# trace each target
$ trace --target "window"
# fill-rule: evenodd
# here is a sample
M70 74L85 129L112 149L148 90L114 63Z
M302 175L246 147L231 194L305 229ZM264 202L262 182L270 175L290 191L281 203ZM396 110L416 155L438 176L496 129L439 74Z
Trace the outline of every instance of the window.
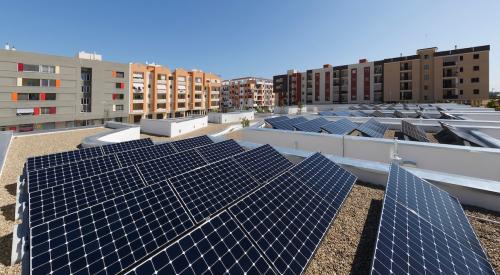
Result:
M44 65L40 65L40 72L45 73L55 73L55 66Z
M429 59L429 55L425 54L427 55L424 55L424 59Z
M56 93L46 93L45 96L45 100L56 100Z
M35 79L23 78L22 81L22 86L40 86L40 79Z
M463 67L460 67L460 72L463 72Z
M473 92L475 95L479 94L479 89L474 89Z
M39 70L39 65L25 64L23 66L23 71L26 72L39 72L40 68Z
M424 66L424 70L429 70L429 64L425 64Z
M41 86L44 87L56 87L56 80L52 79L42 79L41 82Z
M463 78L460 78L460 84L463 84Z
M479 66L474 66L473 69L473 71L479 71Z
M196 77L195 79L195 83L201 83L202 81L201 77Z
M195 91L202 91L202 86L200 85L195 85Z
M164 74L159 74L157 75L158 79L159 80L166 80L166 75Z
M459 57L460 61L463 61L463 56L461 56Z
M118 78L124 78L124 72L116 71L115 73L115 77Z
M428 90L428 85L424 85L424 90Z
M479 83L479 78L477 77L475 78L471 78L471 83Z
M124 105L115 105L115 110L118 111L123 111L124 109Z
M40 98L40 94L36 93L29 93L29 100L39 100Z
M424 80L429 80L429 75L427 74L424 75Z
M50 114L50 107L41 107L40 110L40 114Z
M473 59L479 59L480 55L478 54L474 54L473 57Z
M124 89L124 83L115 83L115 87L118 89Z
M460 90L460 95L463 95L463 90Z
M124 94L113 94L112 97L113 100L123 100L124 98Z
M19 93L17 96L17 100L21 101L22 100L29 100L29 94L27 93Z

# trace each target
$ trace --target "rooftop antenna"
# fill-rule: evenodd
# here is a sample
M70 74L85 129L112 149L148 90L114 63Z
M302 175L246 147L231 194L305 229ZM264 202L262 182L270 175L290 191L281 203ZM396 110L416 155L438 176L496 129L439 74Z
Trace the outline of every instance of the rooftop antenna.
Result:
M10 50L10 46L8 42L6 43L5 44L4 50L5 49L6 50Z

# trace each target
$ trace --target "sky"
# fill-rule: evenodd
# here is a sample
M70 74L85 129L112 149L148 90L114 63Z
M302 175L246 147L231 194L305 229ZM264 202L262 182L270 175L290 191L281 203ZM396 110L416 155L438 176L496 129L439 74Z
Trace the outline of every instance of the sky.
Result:
M341 65L355 63L362 58L373 60L415 54L417 48L436 47L442 50L491 44L490 61L490 88L500 92L500 5L500 0L409 0L347 1L325 0L273 0L155 1L126 0L118 1L93 0L79 1L29 1L17 0L3 2L0 12L0 43L10 42L17 50L71 56L82 50L102 54L104 60L128 63L154 62L172 68L198 69L219 74L225 79L247 76L271 77L292 68L303 70L320 67L324 64Z

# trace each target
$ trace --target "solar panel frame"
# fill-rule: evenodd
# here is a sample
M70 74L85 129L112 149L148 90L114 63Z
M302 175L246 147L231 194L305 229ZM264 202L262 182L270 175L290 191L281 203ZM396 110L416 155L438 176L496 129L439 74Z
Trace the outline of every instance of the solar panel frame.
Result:
M331 134L344 135L349 134L353 131L358 127L358 124L351 121L348 119L345 118L338 120L325 125L321 126L321 129L326 132Z
M138 170L133 167L120 168L103 174L97 175L37 191L29 193L29 211L30 209L29 221L30 227L33 227L99 203L109 200L140 188L144 187L145 185Z
M140 139L122 142L112 144L104 145L101 147L105 155L107 154L111 154L138 148L155 145L154 144L150 138L143 138L145 139Z
M270 145L266 144L238 155L234 156L235 161L249 173L258 183L265 183L292 167L293 165L290 161L283 156Z
M241 153L245 151L238 143L231 139L215 143L210 146L206 146L195 148L196 151L209 163L215 162L222 159Z
M171 143L175 149L179 152L185 151L193 148L202 146L214 143L208 136L205 135L192 138L175 141L171 142Z
M204 273L219 274L276 274L270 265L230 215L224 211L166 248L126 273L139 275L148 274L200 274Z
M386 130L387 132L388 127L382 124L375 120L375 119L371 118L369 120L357 127L357 130L366 135L370 137L379 138L383 138L385 133Z
M425 132L422 128L407 121L403 120L401 121L402 125L402 133L406 135L414 140L422 142L430 142L430 141L427 137Z
M106 155L97 157L50 167L44 169L34 170L27 173L27 189L28 193L70 182L83 178L85 178L108 171L120 168L120 164L115 155Z
M30 266L33 274L43 274L55 271L66 274L79 272L95 274L104 270L108 273L113 274L123 271L153 252L177 238L195 225L168 184L164 182L145 187L107 201L32 228L30 236L30 252L31 262Z
M297 124L293 124L293 126L296 130L300 131L311 132L320 132L321 130L321 126L329 123L330 121L320 117L318 118Z

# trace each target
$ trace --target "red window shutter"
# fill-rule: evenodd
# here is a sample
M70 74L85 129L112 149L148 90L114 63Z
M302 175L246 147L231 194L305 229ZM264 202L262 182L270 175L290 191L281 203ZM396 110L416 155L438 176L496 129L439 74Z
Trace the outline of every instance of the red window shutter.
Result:
M40 93L40 99L41 101L45 101L46 97L46 94L44 93Z
M116 94L112 94L112 99L115 100L116 98Z
M49 109L49 113L52 114L56 114L56 107L50 107Z
M34 110L34 115L37 116L40 114L40 108L39 107L35 107Z
M19 72L23 72L24 68L24 64L22 63L18 63L18 70Z
M124 89L124 83L120 83L120 89Z

